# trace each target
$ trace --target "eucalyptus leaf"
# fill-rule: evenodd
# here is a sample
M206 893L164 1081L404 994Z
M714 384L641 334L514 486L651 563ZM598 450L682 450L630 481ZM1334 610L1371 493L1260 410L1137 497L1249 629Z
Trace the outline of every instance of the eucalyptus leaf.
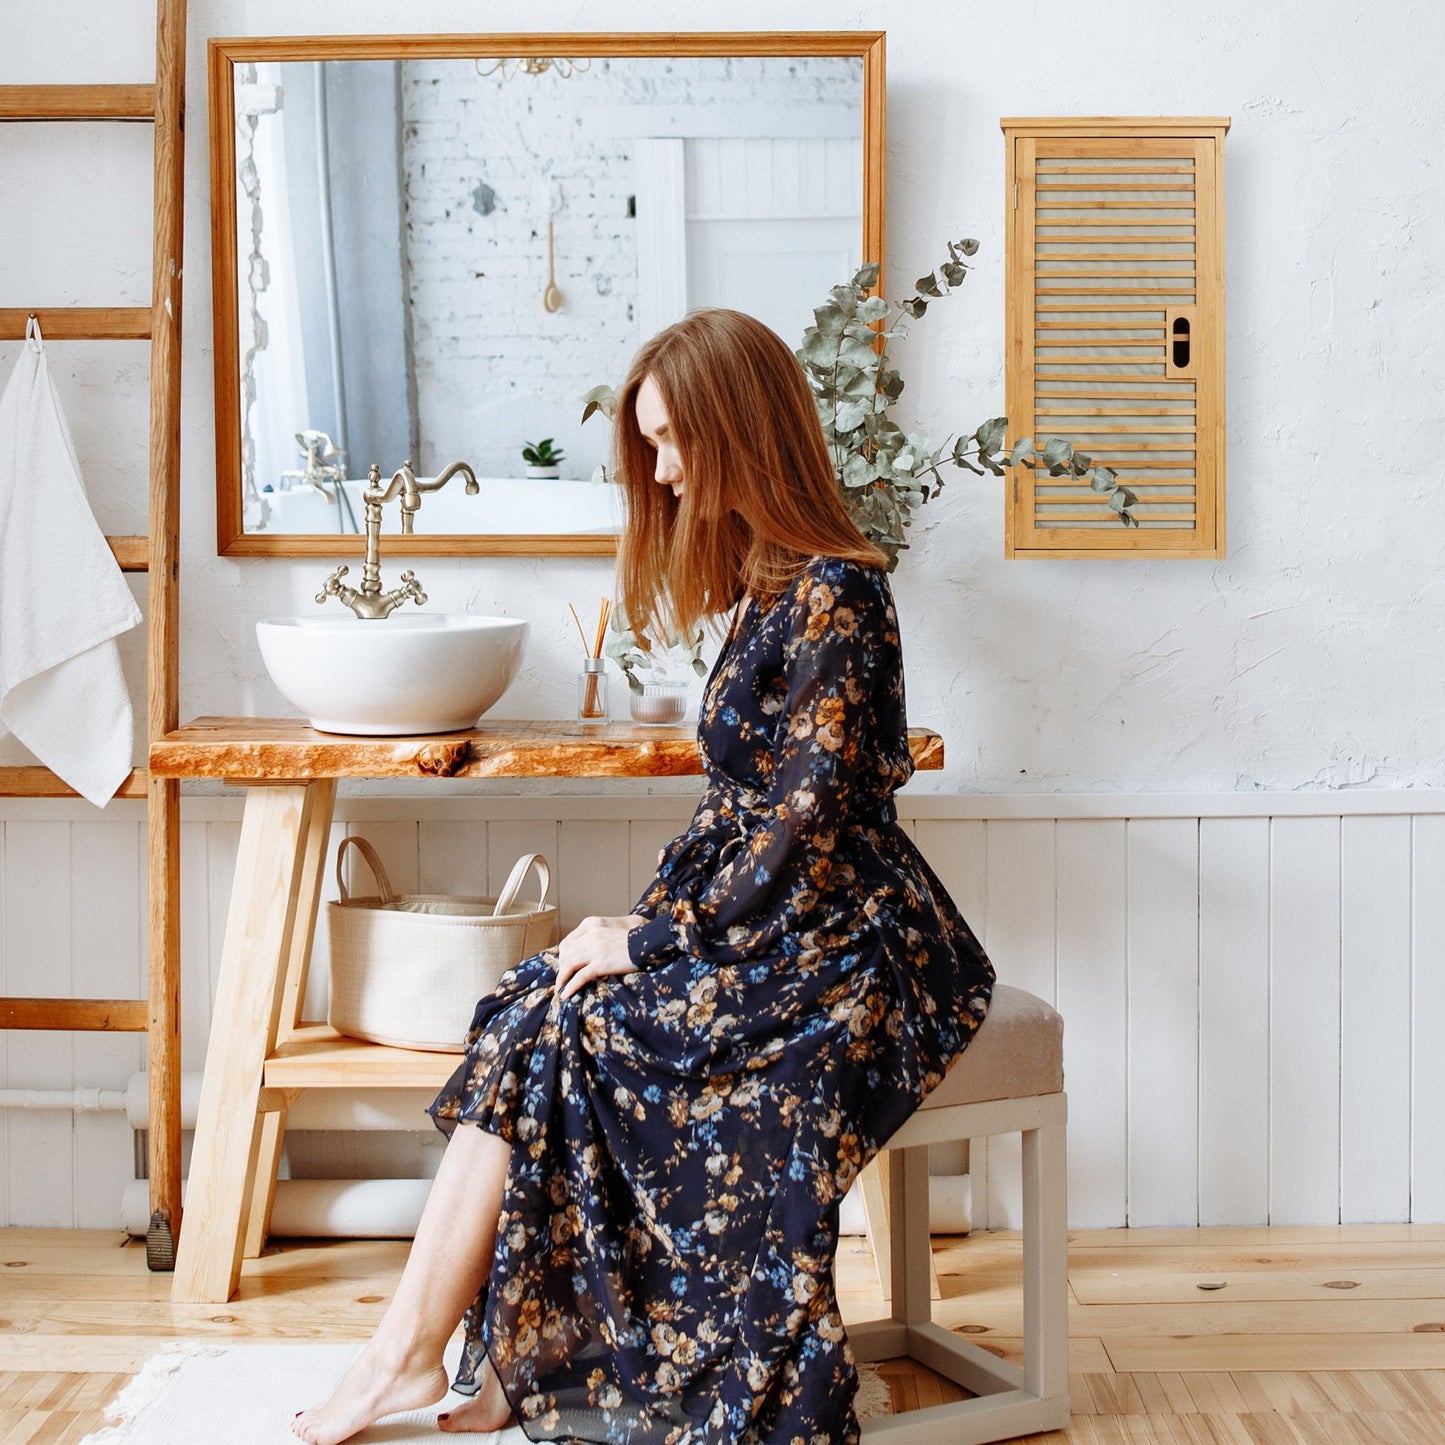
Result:
M916 282L916 289L923 295L936 298L940 297L944 294L939 287L935 273L930 273Z
M589 389L583 397L584 407L581 422L585 423L593 414L600 413L610 420L615 417L617 406L617 394L610 385L600 384Z
M886 317L888 310L888 303L881 297L870 297L864 299L858 306L856 312L857 319L862 322L870 323L882 320Z
M803 349L798 354L806 365L810 363L817 367L831 369L836 362L838 341L842 334L840 329L836 337L830 339L815 328L810 328L805 336Z
M980 453L990 456L998 450L1007 431L1008 421L1007 417L996 417L988 420L977 429L974 435L977 440Z
M976 239L968 238L959 242L959 248L965 256L972 256L976 254L979 249L980 244Z
M1026 437L1019 440L1012 449L1010 455L1010 465L1016 465L1034 460L1037 455L1031 438Z
M871 343L873 338L869 332L869 342L847 336L843 337L839 343L837 353L839 361L845 364L860 368L869 368L871 358L876 358L876 353Z
M860 268L851 279L853 287L865 291L877 284L880 269L877 262L869 262Z

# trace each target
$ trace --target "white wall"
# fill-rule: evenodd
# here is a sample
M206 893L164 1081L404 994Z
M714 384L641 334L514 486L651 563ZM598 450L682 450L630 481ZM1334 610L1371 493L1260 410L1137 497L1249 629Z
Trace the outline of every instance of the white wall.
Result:
M1256 936L1243 982L1257 991L1287 957L1296 983L1270 995L1287 1072L1322 1067L1331 1088L1360 1066L1361 1021L1406 1019L1420 1005L1396 969L1387 988L1374 966L1370 915L1333 914L1360 867L1388 874L1390 945L1398 953L1405 909L1431 898L1439 859L1426 870L1397 837L1414 789L1440 787L1445 770L1442 582L1437 561L1445 508L1430 447L1442 431L1439 255L1445 199L1433 167L1442 145L1442 105L1433 68L1445 42L1445 11L1395 0L1362 17L1352 6L1121 0L1099 8L1054 1L967 7L938 0L734 0L728 7L678 0L664 17L669 28L885 28L889 33L889 282L897 292L937 261L947 238L975 234L984 245L964 292L933 308L898 354L909 382L900 419L938 436L1002 410L1003 114L1228 114L1229 558L1222 562L1004 562L999 485L961 475L926 512L895 581L904 619L912 719L944 733L949 766L915 786L944 793L1109 792L1108 817L1136 817L1133 794L1372 788L1390 837L1327 838L1310 818L1270 825L1267 864L1287 885L1263 955ZM256 618L306 609L325 569L315 564L215 558L204 36L417 28L417 8L397 0L196 0L191 9L183 442L183 714L280 711L251 639ZM136 302L148 297L149 151L141 126L99 133L29 125L0 133L0 209L15 220L0 233L0 304ZM534 623L528 666L499 711L516 716L558 715L569 708L575 657L564 600L585 603L608 588L601 561L427 561L418 570L437 608L512 612ZM144 446L144 347L57 347L56 366L103 526L138 531ZM60 0L8 16L0 81L142 79L150 74L149 5ZM1171 887L1193 867L1198 895L1166 928L1150 913L1126 946L1170 961L1138 999L1182 1040L1205 1026L1196 981L1243 965L1225 937L1197 956L1202 889L1234 885L1202 871L1185 832L1129 826L1128 870ZM436 1L424 13L430 30L654 28L663 17L640 0L597 6L541 0ZM1325 1089L1336 1123L1314 1121L1308 1158L1324 1179L1371 1129ZM1117 962L1119 917L1091 918L1085 896L1063 941ZM8 1041L11 1082L51 1083L49 1056L21 1035ZM52 867L115 889L130 864L77 861L73 841ZM1412 1115L1397 1067L1379 1116L1396 1146ZM1441 971L1439 920L1413 943L1417 985ZM998 955L1004 977L1033 978L1025 943L1009 939ZM1208 1081L1171 1103L1170 1127L1188 1130ZM1165 1187L1169 1170L1131 1153L1141 1188ZM5 938L37 936L9 901ZM10 988L21 950L6 948ZM1210 987L1227 1023L1230 996ZM1022 846L1019 877L1036 857Z
M1083 8L1061 0L990 6L903 0L738 0L727 6L682 0L666 9L668 28L885 28L889 34L889 280L898 291L936 262L947 238L973 233L984 245L964 292L933 308L904 349L904 420L938 436L1002 410L1003 114L1228 114L1229 558L1222 562L1004 562L1000 486L961 473L923 518L896 582L904 617L913 718L945 733L950 764L931 789L1224 789L1432 785L1442 781L1445 601L1437 560L1445 508L1429 449L1442 428L1439 238L1445 230L1445 196L1431 167L1443 135L1434 63L1445 42L1445 11L1392 0L1364 20L1342 0L1315 5L1122 0ZM216 560L213 541L208 190L204 37L298 31L655 28L660 14L640 0L597 6L551 0L436 1L424 13L400 0L199 0L191 5L185 318L184 714L280 709L252 643L253 621L306 608L325 569L313 563ZM5 305L76 296L101 301L145 298L149 178L141 126L79 143L80 196L62 185L76 142L32 126L4 133L0 199L19 221L0 241ZM437 606L525 614L535 624L529 664L502 708L519 717L566 709L574 662L563 599L592 599L608 586L605 563L504 560L427 563L418 570ZM0 80L129 78L150 75L149 4L60 2L9 16ZM109 347L65 386L106 516L124 511L116 455L139 458L144 436L128 403L145 371Z

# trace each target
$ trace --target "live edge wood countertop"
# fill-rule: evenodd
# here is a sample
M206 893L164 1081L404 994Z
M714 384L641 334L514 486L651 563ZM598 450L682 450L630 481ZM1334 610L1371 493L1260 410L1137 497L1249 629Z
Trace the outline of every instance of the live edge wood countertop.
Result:
M556 720L495 720L463 732L420 736L386 737L342 736L318 732L298 718L201 717L159 738L149 749L149 771L158 777L223 779L236 782L298 780L318 778L470 778L655 777L696 775L702 771L693 723L671 727L616 723L600 727ZM937 770L943 767L943 740L935 731L909 729L910 750L918 770Z

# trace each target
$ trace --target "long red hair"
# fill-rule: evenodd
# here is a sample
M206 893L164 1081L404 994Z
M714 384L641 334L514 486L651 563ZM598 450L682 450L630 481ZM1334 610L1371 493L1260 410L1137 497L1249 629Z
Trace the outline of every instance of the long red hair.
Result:
M757 319L734 310L712 309L692 313L645 344L635 358L619 396L614 425L614 473L624 488L626 515L618 566L622 604L633 630L654 640L691 635L700 621L723 613L746 593L766 597L779 595L810 558L825 555L884 566L886 559L855 527L842 501L811 391L798 360L780 337ZM655 452L640 431L635 411L638 389L649 375L658 387L683 464L685 487L680 499L654 480Z

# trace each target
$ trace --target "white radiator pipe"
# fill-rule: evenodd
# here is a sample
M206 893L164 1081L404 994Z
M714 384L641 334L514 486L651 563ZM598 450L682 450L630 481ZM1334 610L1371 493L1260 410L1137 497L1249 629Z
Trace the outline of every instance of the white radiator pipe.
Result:
M287 1130L381 1131L431 1133L435 1128L425 1111L436 1091L423 1088L373 1089L316 1088L303 1091L287 1112ZM128 1080L124 1102L131 1127L138 1130L149 1127L149 1098L146 1074L137 1072ZM195 1129L202 1075L187 1071L181 1078L181 1129Z
M271 1229L277 1237L328 1238L404 1238L413 1236L432 1181L425 1179L368 1179L364 1180L282 1180L277 1182ZM930 1179L930 1232L962 1235L971 1231L971 1182L967 1176L936 1176ZM125 1187L122 1205L123 1226L131 1235L144 1236L150 1221L149 1187L145 1181L135 1181ZM860 1235L866 1232L861 1201L854 1189L844 1199L840 1217L840 1233Z
M362 1180L282 1180L277 1183L270 1232L277 1237L354 1238L412 1237L432 1182L427 1179L366 1179ZM145 1181L134 1181L125 1187L122 1200L122 1225L130 1235L144 1236L150 1221L149 1184ZM182 1193L184 1199L188 1181L184 1181Z
M127 1096L124 1091L95 1088L55 1089L8 1089L0 1089L0 1110L56 1110L88 1113L97 1112L121 1112L127 1108Z
M972 1228L971 1178L965 1175L935 1175L929 1178L929 1231L934 1234L969 1234ZM865 1218L860 1189L853 1187L841 1203L839 1229L842 1234L861 1235L866 1233Z
M424 1110L434 1096L434 1090L420 1089L314 1089L303 1092L288 1111L288 1129L316 1131L377 1131L431 1133L434 1127ZM132 1073L123 1090L94 1088L52 1089L0 1088L0 1110L40 1110L82 1112L125 1112L132 1130L146 1130L149 1122L149 1093L146 1073ZM181 1129L194 1130L201 1088L201 1073L184 1073L181 1082Z

